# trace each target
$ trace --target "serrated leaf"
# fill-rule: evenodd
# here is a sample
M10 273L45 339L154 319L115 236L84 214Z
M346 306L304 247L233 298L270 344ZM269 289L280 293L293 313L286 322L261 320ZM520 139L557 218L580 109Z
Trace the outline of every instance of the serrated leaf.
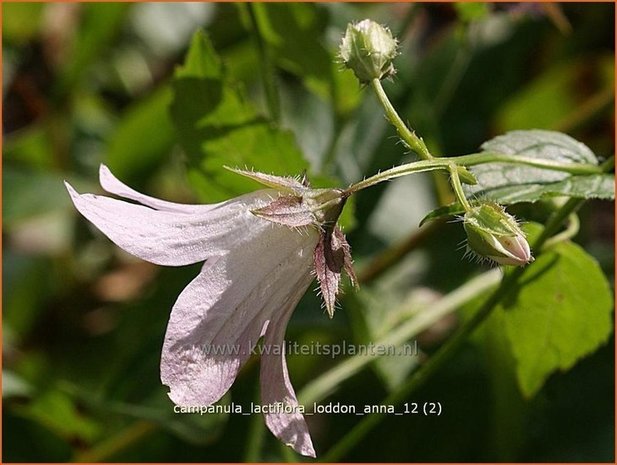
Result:
M552 373L569 369L581 358L592 353L607 340L612 330L612 320L613 298L607 281L596 261L580 247L570 242L566 242L557 245L549 251L539 256L535 262L529 266L520 281L521 285L499 308L515 360L518 383L523 394L529 398L537 392Z
M199 31L193 38L186 62L176 72L173 82L174 97L170 110L181 143L189 158L189 180L196 189L202 200L210 202L220 201L259 188L256 183L224 169L225 166L281 175L298 175L308 167L292 133L275 127L259 116L253 108L245 102L242 92L227 80L219 59L205 33Z
M308 3L255 3L254 7L258 24L264 39L274 53L274 57L280 66L304 79L309 76L322 80L328 81L331 77L331 70L332 58L320 40L326 25L316 5Z

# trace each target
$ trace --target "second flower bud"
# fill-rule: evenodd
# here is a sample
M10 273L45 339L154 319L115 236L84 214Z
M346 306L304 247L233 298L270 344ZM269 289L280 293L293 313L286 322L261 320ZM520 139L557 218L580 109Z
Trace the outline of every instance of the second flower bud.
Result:
M390 30L371 20L366 19L357 23L348 25L340 46L340 56L345 66L351 69L362 83L367 83L374 79L383 79L393 75L395 71L392 61L398 53L398 42L392 35Z

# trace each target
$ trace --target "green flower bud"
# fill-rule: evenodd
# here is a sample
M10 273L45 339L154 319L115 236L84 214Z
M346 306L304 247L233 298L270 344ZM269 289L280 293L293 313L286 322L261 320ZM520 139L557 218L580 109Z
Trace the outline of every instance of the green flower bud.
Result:
M340 56L345 66L352 69L358 79L363 83L369 82L373 79L383 79L393 75L395 71L392 61L398 53L396 40L388 29L369 19L366 19L358 23L348 25L340 46Z
M484 203L474 207L466 213L463 220L464 228L467 234L469 249L482 257L486 257L502 265L524 266L534 260L524 233L513 216L509 215L501 205L491 203Z

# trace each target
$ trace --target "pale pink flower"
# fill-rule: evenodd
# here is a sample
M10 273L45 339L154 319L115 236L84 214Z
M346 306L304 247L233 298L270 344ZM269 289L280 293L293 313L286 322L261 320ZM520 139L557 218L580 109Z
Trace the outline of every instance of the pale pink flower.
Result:
M121 248L142 259L160 265L180 266L205 261L200 273L180 294L171 312L161 356L161 382L170 388L169 397L179 406L206 406L218 401L228 390L260 337L264 335L264 344L283 348L286 326L295 307L316 274L319 280L328 312L332 315L342 267L354 279L349 248L342 233L335 224L345 201L344 192L336 189L313 189L299 180L243 171L236 171L270 187L220 203L209 205L187 205L168 202L144 195L123 184L103 164L100 169L100 183L105 191L140 204L92 194L79 194L66 182L66 186L78 211ZM288 374L284 350L272 350L261 354L261 395L263 405L286 405L287 409L273 409L265 415L266 424L275 436L301 454L314 457L315 451ZM235 349L214 353L216 347Z

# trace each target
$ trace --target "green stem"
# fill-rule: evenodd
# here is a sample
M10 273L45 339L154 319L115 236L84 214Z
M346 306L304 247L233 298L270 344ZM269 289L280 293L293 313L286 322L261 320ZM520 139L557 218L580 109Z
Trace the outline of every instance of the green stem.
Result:
M553 236L544 243L543 249L546 250L558 243L565 241L570 239L578 234L580 227L580 221L578 217L574 212L568 218L567 226L563 231Z
M451 185L459 203L463 206L464 210L467 212L471 211L471 207L464 193L457 168L457 165L453 163L449 167Z
M433 356L402 385L383 400L382 405L394 405L400 403L421 386L453 356L467 339L486 319L492 312L497 305L512 289L525 270L524 268L516 268L504 276L500 285L489 297L480 308L441 348L437 353ZM320 460L324 462L336 462L353 447L384 418L386 414L373 414L366 417L359 423ZM553 214L542 232L533 245L534 250L540 252L547 239L557 232L565 219L583 204L585 200L571 199Z
M604 173L603 165L599 166L591 164L565 163L544 159L537 159L528 157L495 153L483 152L482 153L472 154L455 157L444 157L418 161L398 166L384 171L356 183L347 188L346 192L350 194L385 181L410 174L435 170L449 170L454 162L458 166L472 166L487 163L507 163L524 165L544 169L582 175Z
M431 160L434 158L430 153L423 140L412 131L408 127L402 120L391 103L383 88L380 79L372 79L371 85L375 92L379 101L383 108L388 119L395 127L400 137L407 145L411 149L419 155L423 160Z
M545 169L547 169L581 175L603 173L602 167L594 164L572 163L565 163L547 159L541 159L516 155L512 155L488 152L482 152L449 158L456 160L457 165L472 166L487 163L509 163L520 164Z

